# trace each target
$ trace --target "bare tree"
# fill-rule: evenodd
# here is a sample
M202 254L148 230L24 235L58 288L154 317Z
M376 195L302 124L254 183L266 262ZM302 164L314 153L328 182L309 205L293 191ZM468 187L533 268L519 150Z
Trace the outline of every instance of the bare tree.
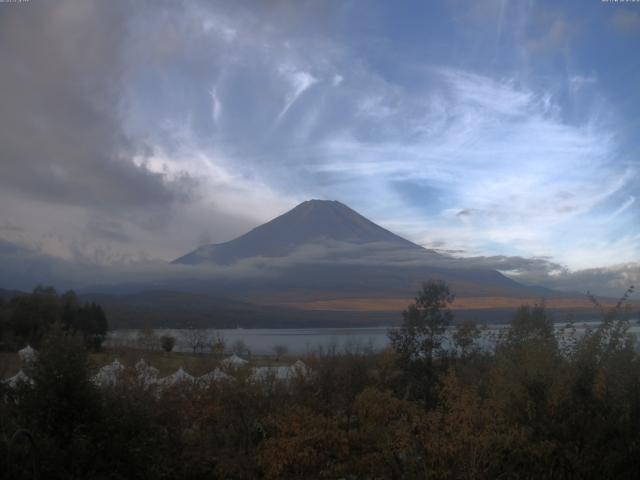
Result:
M153 351L158 349L160 344L158 336L153 329L149 327L145 327L137 334L136 342L141 349Z
M276 345L273 347L273 351L276 356L276 359L279 360L283 356L287 354L288 350L287 346L281 345Z
M185 336L185 340L187 344L192 350L194 354L198 352L202 353L207 345L208 337L207 331L204 329L193 328L186 331Z
M213 341L210 346L212 351L215 355L220 357L224 355L226 344L224 337L220 332L215 332Z

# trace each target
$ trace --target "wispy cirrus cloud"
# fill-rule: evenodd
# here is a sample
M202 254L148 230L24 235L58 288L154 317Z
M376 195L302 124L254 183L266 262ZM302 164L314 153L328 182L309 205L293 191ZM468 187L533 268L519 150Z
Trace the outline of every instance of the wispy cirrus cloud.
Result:
M321 145L316 170L361 183L363 178L370 181L378 196L385 195L385 203L397 210L404 204L415 211L414 239L446 241L453 248L465 248L474 252L505 250L520 254L548 255L557 250L557 228L600 223L603 238L607 236L606 221L625 211L634 204L628 201L608 216L583 217L629 189L638 178L637 168L620 163L611 126L594 115L578 125L565 123L544 92L538 93L511 80L497 81L483 76L450 70L434 72L441 80L437 88L413 96L414 102L423 105L423 115L412 118L405 134L390 140L361 139L353 132L341 132ZM420 205L420 191L435 191L436 205ZM407 223L396 226L407 232L412 226ZM408 185L415 185L414 192L401 191Z
M381 3L298 3L120 2L79 7L71 1L50 8L52 21L42 11L16 17L16 8L4 16L2 61L10 67L2 79L6 111L16 111L20 130L3 129L3 167L0 224L15 225L19 230L0 230L0 235L64 258L94 258L103 264L123 258L174 258L200 243L225 241L311 197L339 199L394 231L424 245L441 244L468 257L544 257L576 271L632 262L640 258L640 206L636 200L640 168L633 124L639 101L634 84L637 67L611 52L621 52L633 31L633 12L625 8L604 16L597 7L491 1L479 6L457 1L441 6L422 4L405 9ZM584 35L591 24L627 33L608 37ZM41 45L62 45L43 56ZM20 82L22 71L32 82Z

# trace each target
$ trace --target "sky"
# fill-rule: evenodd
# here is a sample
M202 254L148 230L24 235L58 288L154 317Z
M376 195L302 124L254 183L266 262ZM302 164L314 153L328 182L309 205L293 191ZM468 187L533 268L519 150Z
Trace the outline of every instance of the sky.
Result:
M640 3L587 0L563 2L527 1L268 1L244 2L87 0L48 2L34 0L24 3L0 3L0 247L102 266L173 260L201 244L225 242L311 198L339 200L377 223L421 245L551 285L569 279L586 278L618 288L640 280L640 54Z

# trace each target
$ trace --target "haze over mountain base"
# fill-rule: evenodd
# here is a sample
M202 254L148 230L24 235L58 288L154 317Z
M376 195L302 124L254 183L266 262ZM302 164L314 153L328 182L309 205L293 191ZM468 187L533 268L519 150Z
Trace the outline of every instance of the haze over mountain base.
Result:
M89 299L100 301L116 326L141 326L145 325L233 327L238 326L341 326L392 324L400 319L400 313L411 301L423 282L434 279L446 282L458 298L453 306L458 318L469 318L491 323L507 321L513 309L524 303L535 303L544 299L551 312L557 312L557 320L564 320L569 313L585 319L597 315L585 295L520 284L495 270L477 267L474 262L452 257L421 247L377 225L340 202L311 200L229 242L202 246L168 264L155 265L135 271L104 268L103 273L88 269L82 281L72 285ZM37 282L59 284L47 278L47 271L58 273L70 270L83 274L83 265L60 263L56 265L32 269L45 273Z

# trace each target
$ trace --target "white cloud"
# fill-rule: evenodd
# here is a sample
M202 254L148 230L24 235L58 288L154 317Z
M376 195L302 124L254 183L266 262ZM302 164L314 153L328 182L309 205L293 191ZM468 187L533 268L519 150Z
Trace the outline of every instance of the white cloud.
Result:
M625 202L617 209L610 216L615 217L621 214L627 210L633 205L634 205L636 201L636 197L634 196L629 196Z
M450 70L442 72L443 84L437 89L414 97L414 102L426 105L424 115L409 122L420 135L411 137L407 135L381 141L358 139L349 129L336 134L322 145L322 162L316 166L317 171L353 179L353 184L366 185L366 178L375 187L375 198L382 199L396 210L402 202L390 186L393 181L409 181L437 188L448 206L422 216L416 215L413 228L406 224L404 233L412 233L415 239L445 241L453 248L463 248L480 253L497 253L502 248L521 254L548 255L559 249L559 243L575 236L579 240L582 217L631 184L636 174L634 170L616 167L616 145L608 127L594 120L578 125L567 124L556 114L557 108L549 95L514 85L514 81L496 81L483 76ZM365 105L385 105L384 92L366 92ZM390 113L380 108L359 109L376 120ZM589 240L608 242L606 229ZM570 230L570 235L560 239L556 233L563 228ZM468 208L472 213L461 219L456 213ZM405 199L403 207L421 207ZM561 260L574 261L576 255L568 255ZM630 201L621 211L633 205Z
M301 70L297 70L289 66L280 68L280 73L289 85L290 89L286 97L285 105L278 115L277 120L283 118L294 103L307 89L317 82L317 79L309 73Z
M211 99L212 107L212 118L215 126L217 126L220 121L222 113L222 104L215 87L213 87L209 92Z

